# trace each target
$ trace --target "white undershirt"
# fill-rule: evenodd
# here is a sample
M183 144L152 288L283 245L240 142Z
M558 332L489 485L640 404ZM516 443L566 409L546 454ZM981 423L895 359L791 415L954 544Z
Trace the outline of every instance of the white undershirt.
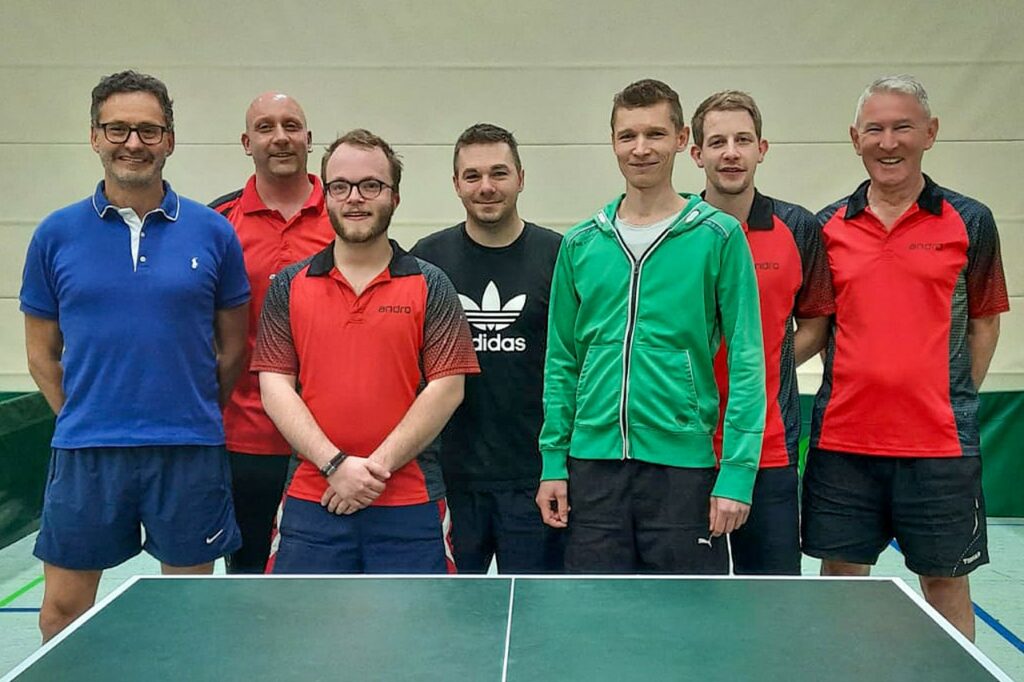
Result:
M643 254L679 216L681 212L672 215L662 220L646 225L636 225L629 223L616 215L614 226L635 258L639 259Z
M120 214L130 231L130 245L133 264L133 270L137 270L140 246L140 240L143 235L142 231L143 221L132 208L116 208L117 212Z

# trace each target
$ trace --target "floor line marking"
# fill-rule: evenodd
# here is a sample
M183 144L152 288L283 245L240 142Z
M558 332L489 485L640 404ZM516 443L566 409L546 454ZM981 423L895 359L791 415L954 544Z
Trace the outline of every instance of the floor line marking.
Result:
M40 612L40 608L36 607L35 608L29 607L0 607L0 613L36 613Z
M990 614L977 603L972 601L973 611L981 620L1006 641L1020 652L1024 654L1024 641L1000 621ZM903 553L895 540L891 540L889 546L902 555Z
M984 622L1013 646L1020 652L1024 654L1024 642L1020 638L993 616L976 603L972 602L975 614Z
M36 578L14 592L0 600L0 608L4 607L22 595L34 588L44 580L44 576L41 575Z

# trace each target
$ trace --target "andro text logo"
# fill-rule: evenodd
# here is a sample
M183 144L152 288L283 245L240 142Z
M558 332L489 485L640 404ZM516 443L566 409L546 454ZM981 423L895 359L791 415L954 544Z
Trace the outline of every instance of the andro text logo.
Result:
M755 268L758 270L780 270L782 265L778 262L763 261L765 262L755 262Z
M399 305L383 305L378 308L378 313L399 314L411 314L412 310L411 306Z
M941 243L920 243L911 243L908 250L916 250L939 251L943 250L945 244Z
M502 304L498 288L494 282L490 281L485 289L479 305L467 296L459 294L459 298L471 326L477 329L485 331L497 331L505 329L512 325L519 317L525 306L527 298L524 293L513 297Z

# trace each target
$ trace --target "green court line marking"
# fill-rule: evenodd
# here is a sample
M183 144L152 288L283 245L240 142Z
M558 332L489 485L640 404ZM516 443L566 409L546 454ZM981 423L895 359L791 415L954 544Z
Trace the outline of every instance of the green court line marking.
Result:
M5 607L19 597L43 582L44 576L41 575L36 578L24 586L0 600L0 608Z

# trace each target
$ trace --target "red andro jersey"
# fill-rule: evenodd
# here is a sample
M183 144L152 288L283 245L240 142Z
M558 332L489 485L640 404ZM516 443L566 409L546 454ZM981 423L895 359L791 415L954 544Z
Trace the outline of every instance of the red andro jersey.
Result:
M480 372L466 319L453 285L440 269L408 254L392 240L393 257L389 265L358 296L335 266L332 246L280 272L271 285L264 305L251 366L253 372L266 371L297 376L303 399L320 428L335 445L350 455L368 457L399 423L427 382L451 375ZM385 491L372 504L391 506L418 504L442 498L444 489L435 443L390 476ZM303 458L289 486L287 495L318 503L328 485L315 466Z
M821 236L821 227L816 217L804 208L765 196L756 191L747 222L743 224L753 258L758 283L765 357L767 406L764 437L760 462L760 468L788 466L797 462L801 422L794 350L794 318L811 318L831 315L835 310L831 279ZM727 353L723 343L715 358L715 374L720 394L720 419L714 442L717 456L721 457L723 421L728 397Z
M828 346L822 385L816 397L811 431L811 444L825 450L898 457L950 457L979 455L978 396L971 377L971 359L967 341L968 320L1006 312L1009 306L996 225L989 209L979 202L939 186L926 176L924 188L918 199L887 232L868 206L866 181L849 197L826 208L819 214L836 297L836 318Z
M320 179L313 175L308 176L314 186L305 204L295 216L286 221L279 212L265 205L256 190L256 180L254 174L243 189L216 199L209 206L223 215L232 223L241 243L252 295L249 311L247 355L252 355L262 305L271 282L281 269L319 251L333 241L334 233L326 211L323 191ZM279 433L263 409L257 375L243 372L239 377L223 413L227 449L248 454L288 454L292 448Z

